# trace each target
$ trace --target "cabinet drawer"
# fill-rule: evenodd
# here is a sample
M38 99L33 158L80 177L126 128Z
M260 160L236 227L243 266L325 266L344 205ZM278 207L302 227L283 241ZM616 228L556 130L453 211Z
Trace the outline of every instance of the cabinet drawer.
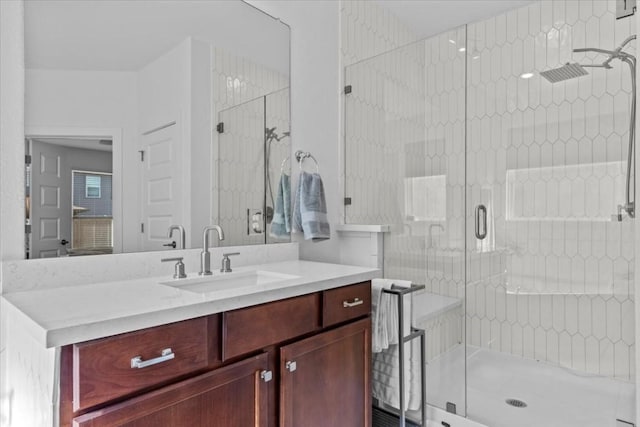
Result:
M371 282L368 281L357 284L329 290L323 292L323 303L322 326L325 327L363 316L371 313Z
M85 409L172 379L208 366L210 354L215 352L208 343L214 344L215 340L208 336L208 325L214 317L203 317L73 345L73 411ZM142 367L134 367L134 358L139 358ZM217 330L211 330L210 334L217 335ZM159 359L165 350L166 355ZM159 362L153 365L152 360Z
M104 408L76 417L73 421L74 427L106 427L121 426L152 427L231 426L268 426L268 383L260 379L260 372L268 368L268 354L262 354L225 367L188 379Z
M227 360L240 355L264 348L313 331L319 329L319 293L302 296L223 313L223 360Z

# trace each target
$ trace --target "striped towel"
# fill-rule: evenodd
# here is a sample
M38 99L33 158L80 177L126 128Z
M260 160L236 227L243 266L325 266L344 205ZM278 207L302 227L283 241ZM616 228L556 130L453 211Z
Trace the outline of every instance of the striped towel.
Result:
M389 405L399 409L399 351L398 347L400 340L398 333L398 325L399 315L397 307L397 296L382 292L383 289L393 286L408 287L412 285L410 281L384 279L373 279L372 284L372 303L373 335L372 339L373 361L373 397ZM423 371L420 365L420 343L417 339L405 344L404 362L405 410L418 410L421 405L421 389L420 376ZM405 335L410 334L412 314L411 295L405 295L403 326Z

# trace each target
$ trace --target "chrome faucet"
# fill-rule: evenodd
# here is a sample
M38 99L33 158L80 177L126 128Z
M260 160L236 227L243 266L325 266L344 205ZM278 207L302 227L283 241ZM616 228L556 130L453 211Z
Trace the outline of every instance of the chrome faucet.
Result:
M241 254L239 252L235 252L233 253L223 253L223 259L222 259L220 272L223 273L228 273L232 272L230 256L239 255Z
M180 233L180 249L185 249L186 236L185 231L183 226L179 225L171 225L169 228L168 233L168 237L172 239L173 231L177 229Z
M209 239L209 232L212 230L216 230L220 241L224 240L224 233L221 227L217 225L203 227L203 250L201 253L201 267L199 275L211 275L210 264Z
M183 262L183 257L176 257L174 258L165 258L161 259L161 262L165 262L176 261L173 278L175 279L179 279L186 278L187 276L185 272L185 265Z

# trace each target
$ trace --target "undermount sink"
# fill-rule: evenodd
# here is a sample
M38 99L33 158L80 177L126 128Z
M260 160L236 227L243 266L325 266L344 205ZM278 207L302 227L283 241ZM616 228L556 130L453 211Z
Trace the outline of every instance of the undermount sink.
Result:
M196 293L205 294L222 291L233 290L252 287L258 287L263 285L272 284L298 278L299 276L292 275L259 270L252 270L236 272L216 274L211 276L202 276L189 279L182 279L160 282L161 285L170 286L182 290Z

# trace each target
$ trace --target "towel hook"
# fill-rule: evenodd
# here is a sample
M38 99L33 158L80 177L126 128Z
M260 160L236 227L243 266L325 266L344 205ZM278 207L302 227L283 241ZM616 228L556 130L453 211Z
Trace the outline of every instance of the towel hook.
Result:
M309 158L313 160L315 164L316 168L316 173L319 173L319 165L317 161L314 156L310 153L308 152L304 152L298 149L295 153L296 160L298 161L299 165L299 169L302 170L302 163L303 163L305 159Z

